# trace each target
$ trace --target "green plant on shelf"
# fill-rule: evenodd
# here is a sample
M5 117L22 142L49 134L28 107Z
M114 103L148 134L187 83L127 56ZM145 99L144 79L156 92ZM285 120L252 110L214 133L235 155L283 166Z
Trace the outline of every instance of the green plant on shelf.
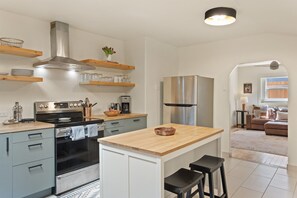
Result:
M112 47L108 47L106 46L101 49L104 51L104 52L107 58L109 55L115 54L117 52L115 51L114 50Z

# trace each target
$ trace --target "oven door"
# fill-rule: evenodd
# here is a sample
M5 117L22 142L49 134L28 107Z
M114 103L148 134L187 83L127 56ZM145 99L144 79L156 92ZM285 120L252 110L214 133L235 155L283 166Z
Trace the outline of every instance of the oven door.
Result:
M65 136L60 137L56 137L56 175L59 175L74 171L95 164L99 164L99 144L96 139L103 137L103 131L98 131L98 136L90 137L85 136L85 139L78 140L74 141L70 138L70 133L71 128L65 128L63 129L56 129L56 132L64 130ZM61 133L58 135L61 136Z
M98 124L98 136L90 137L84 137L86 138L74 141L70 138L71 132L71 128L60 128L56 129L56 194L59 194L85 184L94 180L99 179L99 144L96 139L103 137L104 131Z

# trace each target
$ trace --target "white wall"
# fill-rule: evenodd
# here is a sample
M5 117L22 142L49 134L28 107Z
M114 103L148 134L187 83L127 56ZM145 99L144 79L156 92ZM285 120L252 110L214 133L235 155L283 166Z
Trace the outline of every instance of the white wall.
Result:
M251 62L256 62L275 59L284 64L288 71L289 77L289 101L288 105L290 109L289 132L289 149L288 153L290 165L297 165L297 156L295 152L297 148L297 133L295 133L297 126L297 92L295 91L297 88L297 70L296 66L297 58L297 37L285 35L264 34L262 35L258 35L235 39L227 40L180 48L179 51L179 74L184 75L195 73L201 75L213 77L215 78L214 99L214 126L225 129L222 140L222 150L225 152L229 152L229 131L230 127L229 114L229 75L237 64Z
M128 94L132 96L132 112L148 113L148 126L151 126L160 124L160 82L164 76L173 75L177 74L178 58L178 48L149 38L138 38L128 41L123 41L86 32L70 26L70 57L79 60L92 58L97 59L104 59L104 55L101 48L105 46L111 46L117 51L112 60L122 63L126 63L136 66L135 71L128 71L110 70L99 68L95 71L90 71L90 73L96 72L108 75L127 74L131 76L131 81L136 83L135 88L84 86L79 85L79 73L61 70L39 69L33 68L32 64L46 58L50 57L50 21L45 21L8 12L0 11L0 37L13 37L23 39L25 42L23 47L43 51L44 56L32 59L8 55L0 55L0 72L10 72L11 68L25 68L34 69L35 75L36 76L45 78L43 83L28 83L1 81L0 86L0 113L7 113L8 117L0 117L0 123L12 116L12 108L15 101L19 101L24 108L23 117L33 117L33 103L36 101L53 101L78 100L87 97L94 103L98 103L93 110L93 114L100 114L107 109L110 102L117 102L120 95Z
M229 94L230 102L229 100L230 106L230 125L233 126L235 125L236 121L236 112L235 112L238 108L238 100L237 102L238 94L238 69L236 68L231 72L230 76L230 80L229 85L230 89Z
M136 84L134 88L130 90L128 94L131 95L132 101L132 112L146 112L145 104L146 102L146 98L145 91L146 87L145 80L145 39L143 38L135 38L137 39L126 41L125 43L126 57L127 63L132 64L130 65L135 65L136 67L135 71L131 72L131 77Z
M106 110L110 102L116 102L119 96L128 92L129 88L108 87L86 86L79 86L79 73L60 70L54 70L34 69L32 66L33 63L46 58L50 57L50 21L44 21L3 11L0 11L0 37L13 37L23 39L25 42L23 47L43 51L44 56L32 59L8 55L0 55L0 72L10 72L11 68L27 68L35 70L35 76L43 77L45 82L37 83L31 83L0 81L0 112L6 112L10 118L12 115L12 108L15 101L19 101L24 109L23 117L33 117L33 102L36 101L52 100L56 101L71 100L78 100L87 97L93 102L99 102L94 108L94 114L98 114ZM90 33L70 27L70 56L75 59L79 60L83 59L92 58L100 59L104 58L101 48L106 45L114 47L117 53L113 57L115 61L125 63L125 53L123 41ZM120 71L109 71L97 69L98 73L118 74ZM0 117L1 122L9 117Z
M178 49L175 47L146 37L145 44L145 68L146 90L146 99L147 97L146 106L146 111L148 114L148 126L155 126L161 124L161 117L162 113L161 92L162 91L161 86L161 81L163 81L163 77L177 75L178 61Z
M250 67L238 67L238 88L237 93L238 97L237 100L239 100L239 97L243 95L247 96L249 101L248 100L247 109L251 107L253 104L256 105L261 105L261 86L260 79L263 77L272 77L283 76L287 76L288 74L285 67L284 66L280 66L278 70L272 70L268 68L270 67L259 67L254 66ZM250 94L244 94L243 91L243 84L246 83L252 83L252 93ZM271 104L277 106L283 104L288 105L285 103L273 103Z
M263 77L286 76L288 75L285 66L280 66L278 70L270 70L268 66L265 67L261 66L250 66L246 67L237 67L231 72L230 77L229 93L230 95L230 118L231 126L236 126L236 115L235 111L242 108L240 101L239 101L241 96L248 96L248 103L246 106L246 110L250 111L252 105L263 105L264 103L261 103L261 89L260 91L261 86L260 79ZM252 94L243 94L243 83L252 83ZM272 103L265 103L266 104L274 106L287 106L287 102L277 102Z

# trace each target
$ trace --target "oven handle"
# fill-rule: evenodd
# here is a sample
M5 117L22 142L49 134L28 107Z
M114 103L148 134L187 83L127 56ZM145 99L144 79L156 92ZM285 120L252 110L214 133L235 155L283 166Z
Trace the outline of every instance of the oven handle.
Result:
M71 127L68 127L64 128L60 128L56 129L56 138L61 138L62 136L62 138L71 136L72 132ZM104 132L105 126L105 124L97 124L98 128L97 126L98 130L98 133L103 132ZM88 125L84 125L86 131L87 126Z

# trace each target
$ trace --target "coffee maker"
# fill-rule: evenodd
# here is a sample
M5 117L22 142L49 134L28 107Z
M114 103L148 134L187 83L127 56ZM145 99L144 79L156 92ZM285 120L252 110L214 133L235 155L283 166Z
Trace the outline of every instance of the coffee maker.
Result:
M121 112L123 114L127 114L131 113L131 97L126 95L124 96L120 96Z

